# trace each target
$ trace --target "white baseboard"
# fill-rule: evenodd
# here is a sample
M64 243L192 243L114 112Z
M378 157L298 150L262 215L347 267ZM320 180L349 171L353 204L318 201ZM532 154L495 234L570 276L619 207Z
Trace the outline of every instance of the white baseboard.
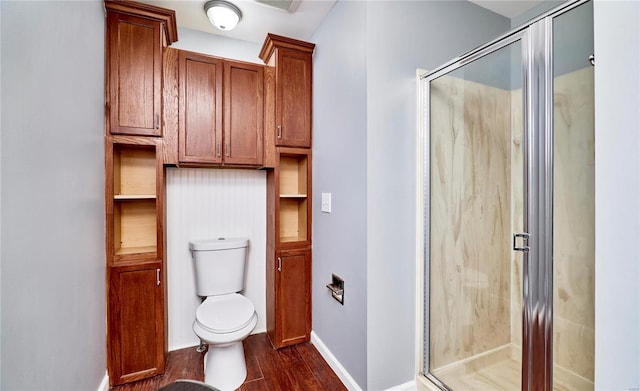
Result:
M340 379L347 389L351 391L362 391L362 389L335 357L317 335L313 330L311 333L311 342Z
M415 380L413 380L390 388L386 391L416 391L417 389L417 384Z
M105 373L105 375L97 390L98 391L109 391L109 380L108 373Z

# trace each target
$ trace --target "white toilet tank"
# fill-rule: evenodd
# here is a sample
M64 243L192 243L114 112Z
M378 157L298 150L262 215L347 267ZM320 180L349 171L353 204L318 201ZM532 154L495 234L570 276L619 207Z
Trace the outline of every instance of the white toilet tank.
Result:
M246 256L249 239L245 238L219 238L215 239L192 241L189 245L194 263L196 286L196 294L202 297L226 294L239 292L244 289L244 275L246 263Z

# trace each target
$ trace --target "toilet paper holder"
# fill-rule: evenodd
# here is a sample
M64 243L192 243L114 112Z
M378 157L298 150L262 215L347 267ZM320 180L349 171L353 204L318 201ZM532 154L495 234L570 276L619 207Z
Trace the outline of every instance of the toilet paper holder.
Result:
M325 285L331 292L332 297L336 300L341 304L344 305L344 280L340 277L335 274L332 274L332 283Z

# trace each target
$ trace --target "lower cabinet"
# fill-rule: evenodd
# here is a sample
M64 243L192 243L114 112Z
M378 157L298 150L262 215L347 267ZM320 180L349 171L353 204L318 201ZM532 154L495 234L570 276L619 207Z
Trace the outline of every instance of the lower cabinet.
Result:
M109 371L110 385L117 385L153 376L164 372L166 352L164 330L164 300L163 265L162 260L131 265L108 267L108 321Z
M272 272L274 277L268 284L267 304L273 308L271 322L267 321L267 332L272 344L276 348L307 342L310 340L311 324L311 249L305 249L276 252Z

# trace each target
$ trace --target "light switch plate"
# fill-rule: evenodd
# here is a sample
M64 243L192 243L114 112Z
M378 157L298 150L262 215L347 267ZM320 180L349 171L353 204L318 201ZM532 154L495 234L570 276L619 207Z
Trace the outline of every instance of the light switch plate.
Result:
M322 193L321 196L321 211L327 213L331 213L331 193Z

